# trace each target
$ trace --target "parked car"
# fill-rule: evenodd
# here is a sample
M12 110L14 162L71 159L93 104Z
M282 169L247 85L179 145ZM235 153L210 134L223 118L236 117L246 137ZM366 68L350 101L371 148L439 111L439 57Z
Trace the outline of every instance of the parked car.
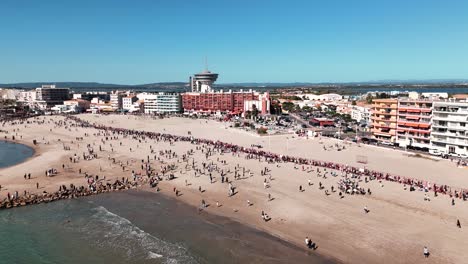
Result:
M432 155L438 156L442 156L444 153L442 151L435 149L429 149L429 153Z

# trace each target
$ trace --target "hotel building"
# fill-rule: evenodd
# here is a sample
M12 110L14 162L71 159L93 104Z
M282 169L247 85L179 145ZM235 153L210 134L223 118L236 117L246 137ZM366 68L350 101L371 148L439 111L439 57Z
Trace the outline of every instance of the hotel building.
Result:
M200 112L213 113L217 112L226 113L239 114L244 111L244 101L259 101L259 93L251 90L249 91L231 91L231 90L227 92L219 91L221 92L197 93L186 93L182 94L182 101L183 107L185 112Z
M445 154L449 154L468 155L468 102L453 102L437 101L433 103L433 118L431 134L431 148Z
M266 114L270 112L270 101L268 92L262 95L259 93L251 90L247 91L233 91L229 90L228 92L220 91L216 91L212 88L213 84L218 78L218 74L205 70L205 71L190 77L190 82L191 92L182 94L182 104L184 112L193 113L221 113L240 114L245 111L253 109L254 105L262 114Z
M54 85L42 85L42 86L30 91L21 92L18 100L30 106L31 108L44 110L49 109L55 105L63 104L63 102L69 99L69 88L58 88Z
M371 131L374 138L382 142L389 143L395 143L396 141L397 116L398 102L396 99L377 99L373 101L371 121L372 121L371 127Z
M430 146L431 123L433 102L428 100L398 100L397 131L397 138L396 142L402 147L408 147L429 148Z
M144 94L141 99L144 101L144 113L150 114L155 113L180 113L182 110L181 99L181 95L176 93L172 94L173 93L160 93L156 94Z

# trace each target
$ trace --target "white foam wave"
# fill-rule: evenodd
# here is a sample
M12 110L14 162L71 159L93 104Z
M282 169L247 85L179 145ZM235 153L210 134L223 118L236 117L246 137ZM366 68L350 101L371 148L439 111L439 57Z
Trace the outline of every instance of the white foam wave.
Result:
M91 217L85 227L89 234L98 246L112 247L120 252L125 252L129 260L142 259L160 259L165 263L197 263L197 261L189 254L185 248L160 239L140 229L127 219L109 211L103 206L95 207L95 212Z
M150 251L149 250L148 257L150 259L157 258L161 258L164 256Z

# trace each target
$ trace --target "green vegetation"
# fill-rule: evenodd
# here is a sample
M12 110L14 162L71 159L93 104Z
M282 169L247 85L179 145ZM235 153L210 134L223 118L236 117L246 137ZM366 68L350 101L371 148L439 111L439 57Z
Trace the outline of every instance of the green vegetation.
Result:
M286 102L282 103L282 109L289 112L294 110L295 108L295 104L291 102Z
M267 128L263 127L261 127L257 129L257 133L261 135L267 134Z

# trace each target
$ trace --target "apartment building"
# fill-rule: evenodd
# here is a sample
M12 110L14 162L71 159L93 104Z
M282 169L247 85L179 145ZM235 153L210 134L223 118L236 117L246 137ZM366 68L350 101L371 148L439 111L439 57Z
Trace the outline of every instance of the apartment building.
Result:
M124 94L123 94L118 91L114 92L113 91L110 95L110 104L113 109L115 110L119 109L118 110L122 109L123 104L123 100Z
M64 101L69 99L69 88L58 88L54 85L44 85L40 86L42 87L36 88L36 101L42 102L43 103L47 105L47 107L50 107L57 104L62 104Z
M29 106L34 109L39 109L44 110L49 109L55 105L61 104L65 101L69 99L69 88L58 88L54 85L42 85L42 86L30 91L24 91L19 94L18 101L19 101Z
M369 108L361 106L352 106L351 114L351 118L361 123L362 124L366 124L366 125L370 124L371 111Z
M434 151L439 151L440 153L447 154L464 155L464 156L468 155L468 102L449 102L437 101L433 103L433 113L431 135L431 149Z
M133 105L138 99L137 97L133 95L128 95L130 96L123 97L122 100L122 109L128 111L129 111L134 108Z
M150 114L153 113L180 113L182 110L181 95L176 93L159 93L157 94L144 94L143 98L144 102L144 113Z
M396 99L378 99L373 101L371 113L372 113L371 120L371 130L373 137L381 142L386 143L395 143L396 141L397 118L398 100Z
M397 129L396 142L402 147L410 147L425 148L429 149L430 145L431 123L433 102L429 100L406 100L398 100Z

